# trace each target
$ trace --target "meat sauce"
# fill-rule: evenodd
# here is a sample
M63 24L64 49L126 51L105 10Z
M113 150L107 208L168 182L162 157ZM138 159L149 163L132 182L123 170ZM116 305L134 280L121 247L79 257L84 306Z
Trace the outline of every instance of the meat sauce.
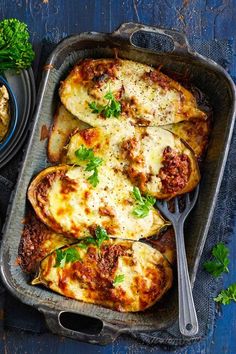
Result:
M37 197L40 206L41 206L40 204L42 201L42 200L46 201L47 199L48 190L49 190L55 180L64 176L65 176L65 171L59 170L56 171L46 175L40 182L37 187L36 191Z
M73 262L69 268L59 269L58 286L63 294L69 297L74 297L69 287L70 281L78 282L79 287L86 290L86 298L101 304L107 303L111 307L119 311L123 311L128 306L132 306L133 298L129 297L126 291L120 287L114 285L115 272L117 271L119 257L123 257L123 261L128 264L133 264L133 254L129 245L121 244L108 244L104 243L99 250L93 246L89 246L86 254L81 261ZM140 309L144 308L150 304L150 302L154 302L166 285L167 281L164 265L159 264L156 269L150 268L146 268L146 273L151 282L151 285L140 276L135 276L131 288L135 294L138 294L138 298Z
M144 161L144 159L142 155L137 155L137 151L138 143L137 139L134 136L133 138L125 140L121 145L121 152L124 158L128 158L131 161L138 164L143 165Z
M172 87L171 86L172 80L167 76L162 73L158 70L153 70L149 72L146 72L143 76L144 79L147 79L154 83L157 83L160 87L164 89L168 89Z
M101 62L91 59L85 59L80 65L80 74L84 83L91 83L97 86L100 86L103 82L107 82L108 80L116 77L116 70L119 64L119 59L109 61Z
M18 260L17 258L18 263L25 272L30 273L34 273L36 270L40 261L47 255L47 250L43 247L42 247L46 240L50 239L50 230L33 215L31 213L26 219L19 247L18 254Z
M191 171L191 165L189 157L185 154L179 154L169 146L164 149L163 156L163 161L162 159L163 166L160 170L158 175L161 180L162 184L162 193L176 193L181 190L187 185Z
M65 283L69 283L69 279L76 281L78 280L81 286L86 288L86 290L91 291L91 298L97 297L101 300L106 300L111 299L113 286L114 274L117 268L119 256L128 256L129 252L129 247L125 245L109 245L103 244L99 251L93 246L89 246L86 255L82 261L78 261L73 263L70 268L60 269L60 280L58 284L59 287L64 294L70 297L68 293L67 295L68 288Z
M90 129L85 129L79 132L80 135L88 146L93 146L93 144L97 141L99 137L99 131L93 128L88 128Z

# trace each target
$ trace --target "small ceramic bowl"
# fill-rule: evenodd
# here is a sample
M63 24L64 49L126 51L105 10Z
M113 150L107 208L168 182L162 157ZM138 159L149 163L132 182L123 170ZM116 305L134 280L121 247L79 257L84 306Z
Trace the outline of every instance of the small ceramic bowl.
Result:
M10 122L7 135L6 136L2 142L0 144L0 150L1 152L10 141L14 134L16 127L18 119L18 111L17 102L14 94L11 88L6 80L1 76L0 77L0 86L4 85L6 88L9 94L10 114Z

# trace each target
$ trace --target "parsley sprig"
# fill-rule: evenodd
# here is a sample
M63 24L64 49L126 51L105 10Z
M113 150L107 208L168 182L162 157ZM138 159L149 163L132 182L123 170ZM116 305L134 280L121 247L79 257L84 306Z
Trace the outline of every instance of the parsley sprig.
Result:
M213 247L212 252L212 256L215 258L204 263L204 269L206 270L215 277L217 277L223 273L224 272L229 272L228 266L229 264L229 260L228 256L229 252L228 248L222 243L218 243L217 245Z
M94 237L90 236L87 237L81 241L78 245L79 247L83 249L87 249L90 243L91 244L92 244L99 248L105 240L109 240L109 237L105 229L98 225L95 231L95 235Z
M77 261L82 261L82 259L77 249L75 248L69 248L64 250L58 249L56 251L56 262L54 267L58 267L62 268L66 265L65 264L70 262L73 263Z
M236 283L234 283L231 285L226 289L221 291L215 299L214 297L214 301L221 303L224 305L227 305L231 303L231 301L235 301L236 303Z
M94 155L93 149L89 149L87 148L83 145L81 145L79 149L75 151L75 156L76 156L78 160L84 161L88 161L87 165L86 166L85 171L93 171L92 176L91 174L88 178L88 180L94 188L95 187L97 186L99 182L98 173L98 167L102 164L103 160L103 159Z
M152 206L155 204L156 200L154 197L147 195L145 197L141 195L140 191L138 187L134 187L133 190L133 196L136 201L136 205L137 204L134 208L132 212L135 217L139 218L143 218L147 216Z
M92 113L101 114L107 118L109 118L113 117L118 118L121 112L121 105L119 101L117 101L111 91L109 91L105 94L104 98L108 101L106 105L102 105L94 101L88 104L90 108L92 111Z
M125 277L125 275L123 274L119 274L121 275L117 275L114 280L113 283L114 287L115 286L123 282Z

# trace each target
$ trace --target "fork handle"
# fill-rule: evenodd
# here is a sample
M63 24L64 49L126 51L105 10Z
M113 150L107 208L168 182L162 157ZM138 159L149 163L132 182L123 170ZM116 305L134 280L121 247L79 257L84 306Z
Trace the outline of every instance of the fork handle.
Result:
M174 226L176 238L177 261L178 273L178 285L179 307L179 328L181 333L185 336L195 336L198 332L198 321L194 303L188 269L185 247L183 227L183 222L180 221Z

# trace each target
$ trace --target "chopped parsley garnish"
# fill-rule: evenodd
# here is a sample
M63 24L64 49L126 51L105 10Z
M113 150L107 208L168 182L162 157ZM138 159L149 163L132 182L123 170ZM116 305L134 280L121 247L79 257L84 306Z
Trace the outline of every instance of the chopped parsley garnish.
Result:
M136 205L137 204L134 208L132 212L133 215L138 218L142 218L147 216L152 206L155 204L156 200L154 197L147 195L145 197L141 195L140 191L138 187L134 187L133 190L133 196L136 201Z
M123 282L125 277L125 275L123 274L119 274L121 275L117 275L114 280L113 283L114 287L115 286Z
M82 259L77 249L75 248L69 248L65 250L57 249L56 252L56 263L54 267L59 267L63 268L65 265L65 264L70 262L73 263L77 261L82 261Z
M92 113L101 114L107 118L109 118L113 117L118 118L121 112L121 105L119 101L117 101L111 91L109 91L105 94L104 98L108 101L106 105L102 105L94 101L88 104L90 108L92 111Z
M215 299L214 297L214 301L221 303L224 305L230 304L232 300L236 302L236 283L234 283L231 285L226 289L221 291Z
M105 240L109 240L109 237L105 229L98 225L95 231L95 235L94 237L90 236L87 237L81 241L78 245L80 248L85 249L90 245L88 244L92 244L99 248Z
M96 187L97 186L99 182L98 173L98 167L102 164L103 160L103 159L94 155L93 149L87 148L83 145L81 145L79 149L75 151L75 156L76 156L78 160L84 161L88 161L87 165L86 166L85 171L93 171L92 175L91 175L87 178L90 183L93 187Z
M224 272L229 272L228 266L229 264L229 260L228 256L229 252L228 248L222 243L218 243L217 245L213 247L212 252L212 256L215 258L204 263L204 269L206 270L215 277L217 277L223 273Z
M77 246L81 248L81 249L85 249L85 251L88 247L88 243L87 245L84 241L81 241Z

